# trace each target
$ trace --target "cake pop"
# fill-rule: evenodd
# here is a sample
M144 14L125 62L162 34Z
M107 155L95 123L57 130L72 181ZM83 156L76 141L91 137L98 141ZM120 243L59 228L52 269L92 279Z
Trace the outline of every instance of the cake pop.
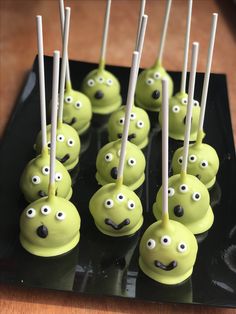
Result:
M173 97L170 98L169 105L169 117L170 121L169 132L169 136L174 139L179 140L184 140L184 135L186 120L187 105L188 101L188 96L186 92L186 81L187 71L188 57L189 43L191 23L192 5L192 0L189 0L188 5L188 10L186 26L186 31L184 53L184 59L181 80L181 85L180 92L176 93ZM192 120L190 138L191 141L196 140L197 126L199 116L200 112L200 109L198 101L194 100L193 105ZM162 126L162 112L160 111L159 118L159 122Z
M169 87L168 94L170 98L173 93L173 83L171 78L162 65L162 60L167 29L168 24L171 5L172 1L171 0L167 0L166 5L166 9L163 26L158 56L153 66L152 67L141 72L138 78L137 83L135 97L135 103L140 107L150 111L159 111L161 104L162 100L161 81L162 78L167 78L169 82Z
M66 74L67 52L69 34L70 12L70 8L66 8L65 24L63 42L63 51L61 71L60 82L59 105L58 121L57 130L57 154L56 158L65 166L67 170L71 170L75 167L78 162L79 158L80 146L80 139L77 133L74 128L62 122L63 111L64 95L65 78ZM41 132L37 136L35 148L38 154L41 150ZM47 125L47 132L48 146L50 149L50 141L51 125Z
M197 138L196 142L189 147L189 151L188 164L187 168L189 174L196 176L201 182L205 184L207 188L211 188L214 185L219 167L219 159L215 150L213 147L207 144L203 143L204 133L203 128L205 112L208 89L210 74L214 45L217 22L218 15L214 12L212 20L212 27L209 46L208 52L208 56L205 75L204 80L202 96L201 101L201 108L199 121L198 128ZM173 157L172 163L173 173L176 174L180 172L181 168L181 164L183 152L183 147L177 149Z
M34 255L46 257L61 255L69 251L75 247L79 241L80 235L80 217L75 206L70 202L62 198L55 195L56 188L55 185L55 166L56 144L57 97L58 89L59 65L60 54L58 50L54 52L53 71L53 83L52 106L51 138L50 163L50 181L48 189L48 196L42 198L32 203L23 210L20 219L20 241L23 247L29 252Z
M212 210L210 206L210 199L208 191L203 183L201 182L194 176L187 174L187 168L188 148L190 133L192 108L193 104L194 84L195 84L196 68L198 52L198 43L193 43L192 60L190 76L189 91L186 125L184 144L184 151L182 163L181 173L173 176L169 178L169 187L168 191L169 201L169 212L170 218L182 223L187 227L195 234L199 234L208 230L213 223L214 218ZM161 220L162 186L157 194L156 201L153 206L153 212L156 218Z
M41 118L41 135L42 133L41 141L42 141L40 154L35 158L28 163L21 176L20 181L20 188L24 195L25 199L29 202L36 200L39 198L47 195L49 180L49 167L50 159L47 148L46 123L45 89L44 66L42 20L41 16L36 16L37 26L38 48L39 77L40 100ZM71 178L65 167L57 160L55 166L56 170L55 179L56 191L57 195L67 199L71 199L72 191L71 184L72 186Z
M134 234L138 230L139 230L143 222L142 207L141 201L135 193L123 184L123 178L125 158L126 149L129 125L130 119L129 119L132 106L137 75L137 68L139 56L139 52L134 52L133 57L130 78L128 95L127 99L125 121L122 138L119 167L118 168L117 181L114 183L106 184L95 193L92 197L89 204L90 211L94 219L95 224L100 231L105 234L114 237L126 236Z
M117 109L122 104L122 99L120 93L120 86L119 82L115 76L111 73L105 70L105 61L107 40L110 14L111 0L107 0L107 3L105 19L103 35L99 65L98 69L93 70L87 74L82 83L81 89L89 98L91 102L92 106L92 111L97 114L104 115L109 114Z
M168 196L169 192L168 185L168 80L162 80L163 102L163 118L162 141L162 199L161 220L152 224L144 233L141 239L140 246L140 250L139 265L143 272L149 277L158 282L170 285L179 284L191 276L196 258L198 247L196 239L190 230L180 223L173 220L169 220L168 207Z

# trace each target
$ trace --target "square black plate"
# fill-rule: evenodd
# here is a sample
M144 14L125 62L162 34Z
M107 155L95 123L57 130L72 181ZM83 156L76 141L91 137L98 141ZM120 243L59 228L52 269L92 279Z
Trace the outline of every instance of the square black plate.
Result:
M98 188L95 178L95 163L97 152L107 141L106 128L93 126L82 140L86 149L81 156L79 167L72 172L74 184L72 202L77 206L82 220L80 245L68 254L54 258L42 258L33 256L24 251L18 240L19 228L18 223L20 215L26 204L19 189L19 178L26 164L34 156L33 145L40 126L37 58L28 77L0 146L0 205L1 210L0 229L0 281L25 286L46 288L98 295L106 295L161 302L167 302L210 305L217 306L236 307L236 213L235 208L236 196L235 189L236 167L234 145L230 117L225 74L211 74L205 125L206 137L205 141L216 149L220 160L220 168L217 178L217 183L210 192L215 218L214 225L199 246L197 259L192 277L181 285L172 287L161 285L146 277L138 268L138 245L140 237L146 228L155 220L152 214L152 205L161 182L161 136L157 126L153 128L150 134L149 145L145 152L147 159L146 181L138 192L143 203L145 222L140 232L129 238L113 239L100 234L95 227L88 210L89 199ZM71 61L71 75L74 89L79 89L83 77L98 65L84 62ZM125 67L107 66L121 81L123 99L125 103L129 75L129 69ZM45 57L47 103L49 103L51 96L52 57ZM200 99L203 80L203 73L197 73L195 99ZM180 73L170 72L175 84L175 92L179 89ZM170 160L174 151L181 143L170 141Z

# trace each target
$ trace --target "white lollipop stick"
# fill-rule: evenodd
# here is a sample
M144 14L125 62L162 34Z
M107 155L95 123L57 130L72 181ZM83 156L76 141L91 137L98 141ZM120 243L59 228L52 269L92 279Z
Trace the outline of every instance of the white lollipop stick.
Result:
M39 79L40 99L40 103L41 119L41 123L42 143L42 152L46 147L47 149L47 144L46 123L46 110L45 89L45 83L44 62L44 56L43 41L42 20L42 16L37 15L39 16L36 16L37 32L38 53L38 57L39 75Z
M135 50L138 51L139 51L138 49L138 45L140 33L141 28L142 18L145 13L146 0L141 0L140 9L139 16L139 20L137 33L136 40Z
M51 124L51 136L50 157L50 179L49 190L51 185L52 186L53 186L55 182L55 169L56 149L56 141L57 121L57 106L58 96L59 76L59 70L60 56L60 52L58 51L54 51L53 60L53 66L52 97L52 103Z
M144 41L146 30L147 23L148 19L148 17L147 15L143 15L141 20L140 31L138 38L137 46L137 50L139 53L139 60L138 69L139 69L142 53ZM137 73L138 75L138 72Z
M189 0L188 3L188 11L186 25L185 45L184 50L184 56L182 72L181 81L180 93L185 93L186 91L186 83L187 71L188 59L189 45L190 33L191 25L192 7L192 0Z
M121 145L120 159L119 162L117 180L122 179L123 175L125 159L126 149L128 139L128 135L130 122L130 115L133 104L134 98L135 89L137 77L137 73L139 58L139 53L136 51L134 51L133 54L131 70L130 75L128 92L127 99L125 115L124 127L122 136Z
M160 44L159 49L158 57L157 59L158 63L162 64L162 60L164 49L165 42L166 38L166 36L168 25L170 12L172 1L173 0L167 0L166 7L165 15L163 25L161 36Z
M63 37L62 60L60 78L59 102L58 122L61 123L62 123L63 119L63 115L64 97L64 93L66 74L68 50L69 31L70 23L70 17L71 9L68 7L66 7L65 12L64 34Z
M103 34L101 50L100 54L100 58L99 69L101 69L101 71L104 67L106 55L107 40L109 27L110 13L111 4L111 0L107 0L107 3L105 16L104 25Z
M199 44L198 42L194 42L192 45L192 50L191 67L189 84L188 97L187 114L186 119L185 134L184 138L183 159L181 173L187 173L187 165L188 157L189 143L191 124L192 112L194 93L195 84L196 72L198 56Z
M203 127L205 114L206 105L208 90L210 75L212 62L213 54L215 39L217 25L218 15L217 13L213 13L212 18L211 30L209 46L208 51L208 55L207 59L206 70L204 78L203 88L201 102L201 108L199 121L198 132L203 131Z

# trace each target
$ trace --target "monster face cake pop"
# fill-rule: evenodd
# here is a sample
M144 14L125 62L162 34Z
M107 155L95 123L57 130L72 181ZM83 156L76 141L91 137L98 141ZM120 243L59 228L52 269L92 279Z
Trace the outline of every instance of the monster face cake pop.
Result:
M159 51L157 59L155 63L152 67L141 72L138 78L137 83L135 95L135 103L140 107L150 111L159 111L161 104L162 100L161 81L162 78L167 78L169 82L169 87L168 94L171 98L173 91L173 83L171 78L165 70L162 64L162 59L167 29L168 24L171 5L171 0L167 0L166 9L163 27L161 38Z
M116 237L132 235L138 230L139 230L143 222L142 209L142 205L139 199L135 193L123 184L123 176L125 159L127 140L130 119L129 119L133 101L137 72L137 68L139 56L138 52L134 52L130 77L129 90L127 100L125 120L124 131L122 137L120 156L120 160L118 170L117 179L115 183L106 184L95 193L92 197L89 204L90 211L94 219L94 221L98 229L103 233L110 236Z
M197 251L198 249L197 242L193 234L183 225L178 222L169 219L168 210L168 196L169 192L168 185L168 81L163 79L163 117L162 140L162 209L161 220L151 225L144 233L141 239L140 246L140 250L139 265L143 272L149 277L158 282L170 285L179 284L191 276L196 258Z
M107 40L110 14L111 0L107 0L107 5L105 19L101 52L100 60L98 69L93 70L87 74L82 83L82 92L86 94L89 98L91 102L92 106L92 111L97 114L104 115L109 114L119 108L122 102L122 99L120 93L120 85L116 77L111 73L105 70L105 61Z
M207 96L210 74L213 52L218 15L213 13L212 26L208 54L207 64L204 79L203 89L201 103L201 108L198 129L197 138L196 142L189 147L188 165L187 167L188 173L192 175L197 177L207 188L211 188L214 185L219 167L219 159L216 152L214 148L209 145L202 142L205 134L204 135L203 127L205 112ZM183 148L179 148L174 154L172 162L172 166L174 174L180 173L183 153Z
M50 166L50 182L48 190L48 196L40 199L32 203L27 207L23 211L20 218L20 242L25 249L32 254L45 257L55 256L66 253L75 247L79 241L80 235L80 218L76 208L72 203L60 197L55 196L56 189L55 184L55 161L56 139L56 126L58 81L59 71L59 51L54 51L53 74L52 119L51 137Z
M198 50L198 43L193 43L192 60L189 88L189 92L187 112L187 118L184 145L184 151L182 163L181 173L173 176L169 178L168 188L169 206L169 212L170 218L182 223L187 227L195 234L199 234L208 230L212 225L214 218L212 210L210 206L210 200L208 191L203 183L201 182L194 176L187 174L188 147L190 134L191 120L195 79ZM162 189L161 187L157 194L156 201L153 206L153 212L156 218L157 219L161 219Z
M41 118L41 135L42 133L41 141L42 141L40 154L35 158L28 163L21 176L20 183L20 188L24 195L25 199L29 202L31 202L47 195L48 190L49 178L50 167L49 166L50 162L50 158L48 152L47 144L46 125L46 117L45 94L45 90L43 46L42 20L42 16L37 16L37 24L38 46L39 77ZM58 161L56 161L55 168L56 169L55 176L55 181L56 192L58 196L68 199L70 199L72 192L71 184L72 184L70 176L65 167Z

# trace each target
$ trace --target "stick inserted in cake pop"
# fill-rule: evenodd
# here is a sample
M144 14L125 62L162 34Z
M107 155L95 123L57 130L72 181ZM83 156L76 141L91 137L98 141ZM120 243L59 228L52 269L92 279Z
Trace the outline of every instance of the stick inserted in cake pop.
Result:
M101 49L100 54L99 69L100 71L104 70L105 64L106 54L107 42L109 27L110 14L111 4L111 0L107 0L106 10L104 22L104 26L103 33Z
M141 0L140 3L140 10L139 15L138 26L136 40L135 50L138 51L139 51L138 48L139 34L140 34L142 19L145 14L145 12L146 0Z
M143 15L141 19L140 30L140 31L137 38L137 47L136 51L140 52L139 53L139 58L138 67L139 69L142 53L144 41L146 30L147 23L148 19L148 17L147 15Z

